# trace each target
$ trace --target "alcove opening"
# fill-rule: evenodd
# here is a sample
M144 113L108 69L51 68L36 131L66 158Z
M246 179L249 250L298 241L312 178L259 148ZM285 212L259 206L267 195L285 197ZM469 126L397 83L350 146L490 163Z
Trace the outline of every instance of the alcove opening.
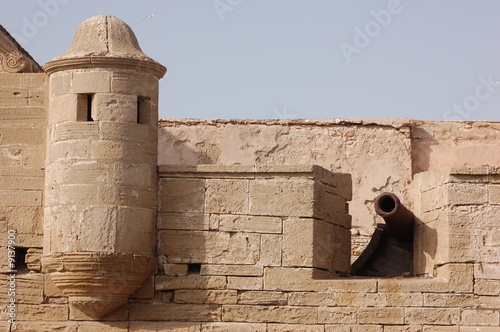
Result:
M201 269L201 264L199 263L190 263L192 264L188 264L188 275L200 275Z
M28 268L26 260L27 253L29 248L17 247L15 249L15 269L18 273L23 272L28 272Z
M84 121L89 122L94 121L93 110L93 104L94 94L79 94L77 100L77 121Z
M151 113L152 109L151 104L151 99L148 97L137 96L137 123L140 124L150 125L151 123Z

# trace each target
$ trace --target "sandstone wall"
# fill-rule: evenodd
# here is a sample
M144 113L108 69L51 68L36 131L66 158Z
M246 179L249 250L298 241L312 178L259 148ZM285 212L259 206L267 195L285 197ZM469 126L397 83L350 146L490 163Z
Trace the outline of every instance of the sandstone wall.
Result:
M28 256L34 257L42 247L43 238L42 219L43 215L42 200L44 184L46 120L46 77L45 73L37 74L22 74L0 73L0 219L0 253L2 258L0 262L0 271L4 272L10 269L7 265L7 236L8 229L17 231L16 242L16 247L29 248Z
M411 210L414 206L411 190L413 175L417 173L448 166L465 166L496 165L500 164L498 149L500 145L500 124L495 122L462 122L420 121L404 119L292 120L219 120L165 119L160 122L159 141L159 163L173 165L219 164L227 165L304 164L316 164L334 172L348 173L352 175L353 197L348 210L352 216L352 247L353 259L359 255L366 245L376 224L384 221L374 213L373 199L385 190L396 193Z

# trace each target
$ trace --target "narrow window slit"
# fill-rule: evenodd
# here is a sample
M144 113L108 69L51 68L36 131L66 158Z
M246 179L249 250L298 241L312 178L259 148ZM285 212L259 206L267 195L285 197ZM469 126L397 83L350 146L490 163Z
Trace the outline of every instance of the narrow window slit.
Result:
M94 94L79 94L77 98L77 109L76 120L84 122L85 121L90 122L94 121L93 111L93 102Z
M149 125L151 121L151 102L150 98L138 96L137 101L137 123L140 124L144 124Z
M87 121L94 121L94 120L92 116L92 105L93 95L90 95L90 94L86 96L87 98Z

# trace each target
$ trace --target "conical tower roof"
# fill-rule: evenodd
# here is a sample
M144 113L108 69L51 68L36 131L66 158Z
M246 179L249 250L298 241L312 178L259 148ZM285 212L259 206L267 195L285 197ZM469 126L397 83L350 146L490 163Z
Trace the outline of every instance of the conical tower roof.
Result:
M166 68L143 53L135 35L131 28L124 22L116 17L108 15L99 15L91 18L82 23L78 29L71 45L65 53L44 65L44 68L48 74L61 70L77 68L108 67L129 68L151 72L160 78L165 74Z

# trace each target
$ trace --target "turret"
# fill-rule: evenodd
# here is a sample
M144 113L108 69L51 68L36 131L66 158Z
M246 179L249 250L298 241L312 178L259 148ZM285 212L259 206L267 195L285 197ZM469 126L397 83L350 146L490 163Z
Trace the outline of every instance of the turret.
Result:
M102 317L126 303L129 297L155 269L155 221L157 194L157 152L158 82L167 69L143 53L132 30L122 21L115 17L102 15L90 18L80 26L69 50L43 66L49 78L48 126L44 213L44 254L42 260L43 269L69 299L70 306L94 318Z

